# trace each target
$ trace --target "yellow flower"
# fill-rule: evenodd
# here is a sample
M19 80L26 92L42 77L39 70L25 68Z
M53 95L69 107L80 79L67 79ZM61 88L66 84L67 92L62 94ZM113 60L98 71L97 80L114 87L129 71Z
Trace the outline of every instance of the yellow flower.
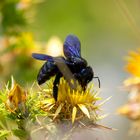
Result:
M127 57L128 64L127 64L125 69L130 73L135 76L138 77L140 77L140 50L139 48L137 52L131 51L129 54L128 59Z
M101 99L98 95L99 92L94 90L93 87L93 85L88 86L86 90L87 91L83 91L80 85L78 85L76 90L72 90L67 82L62 78L61 77L58 87L58 97L57 101L55 101L52 95L52 90L44 90L48 92L47 96L49 96L42 101L41 102L41 108L45 111L47 111L54 120L60 120L58 121L65 120L72 120L72 124L73 122L74 124L75 120L82 120L86 118L89 120L91 120L94 122L96 122L100 117L97 112L97 110L99 110L100 105L97 105L96 102L97 101ZM50 89L52 89L52 83L51 81Z
M20 2L27 3L31 2L31 0L20 0Z
M140 118L140 49L136 50L138 51L132 51L130 52L128 57L127 58L127 62L128 62L125 68L127 72L129 72L132 76L125 80L123 83L126 89L128 90L129 94L127 103L119 108L118 111L118 113L132 120L132 129L131 134L138 133L140 134L140 125L139 127L140 121L139 122Z
M130 78L125 81L125 86L127 86L129 91L129 94L127 103L119 108L118 111L119 114L124 116L132 120L132 126L130 132L130 134L134 134L136 135L140 134L140 85L139 78L135 77L131 78Z
M129 119L136 120L140 118L140 104L138 103L129 103L123 106L118 109L118 113L122 115L127 116Z
M128 87L132 86L136 86L139 87L140 85L140 77L131 77L127 79L123 82L124 86Z
M20 109L21 106L23 110L24 109L25 101L26 101L26 97L27 93L23 90L21 86L16 83L14 83L14 84L10 90L8 94L8 98L6 103L6 107L12 112L17 111L15 110Z
M33 2L33 0L20 0L18 4L17 3L17 8L23 10L29 8Z
M39 51L38 48L39 48L37 42L34 41L33 34L29 32L24 32L22 33L18 36L12 39L11 40L11 44L15 45L16 46L17 46L15 50L14 51L15 54L18 55L26 55L30 56L33 50L35 51Z
M140 119L136 120L132 123L130 131L129 130L130 135L136 135L136 136L140 135L140 120L138 120Z
M140 102L129 101L129 102L118 109L118 113L122 115L127 117L128 118L132 120L132 126L129 132L132 136L132 134L135 135L140 135Z

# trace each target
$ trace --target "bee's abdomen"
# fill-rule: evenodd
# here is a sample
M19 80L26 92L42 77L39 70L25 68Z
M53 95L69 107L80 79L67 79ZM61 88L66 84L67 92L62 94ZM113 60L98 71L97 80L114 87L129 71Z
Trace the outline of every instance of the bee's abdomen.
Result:
M58 72L58 68L57 67L54 63L47 61L41 68L38 74L37 79L39 85L43 84L44 82L48 80Z

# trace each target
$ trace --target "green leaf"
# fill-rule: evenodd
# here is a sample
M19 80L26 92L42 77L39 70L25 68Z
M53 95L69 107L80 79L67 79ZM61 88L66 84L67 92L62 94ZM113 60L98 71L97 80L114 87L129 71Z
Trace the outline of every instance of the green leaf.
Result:
M27 138L28 137L28 133L24 130L20 129L16 129L12 130L13 134L21 139L23 138Z

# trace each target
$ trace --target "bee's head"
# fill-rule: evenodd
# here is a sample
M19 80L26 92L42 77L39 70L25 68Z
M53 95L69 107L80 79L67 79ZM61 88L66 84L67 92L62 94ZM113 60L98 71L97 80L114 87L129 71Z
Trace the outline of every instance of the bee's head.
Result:
M80 78L78 80L79 82L83 88L84 89L85 89L87 85L93 78L93 71L91 67L89 66L84 69L83 68L81 72L80 73Z

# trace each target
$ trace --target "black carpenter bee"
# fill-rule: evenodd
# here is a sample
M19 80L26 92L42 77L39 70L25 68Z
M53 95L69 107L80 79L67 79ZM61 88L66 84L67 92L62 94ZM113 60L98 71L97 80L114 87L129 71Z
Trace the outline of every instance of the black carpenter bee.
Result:
M84 90L86 89L87 85L93 78L97 78L99 83L99 88L100 86L100 81L98 77L94 77L94 74L92 69L89 65L88 67L87 61L83 58L81 56L81 45L79 40L76 36L72 35L68 35L65 40L63 47L63 51L66 58L65 58L62 56L55 57L43 54L39 54L33 53L32 56L33 58L46 61L42 67L41 68L38 74L37 79L39 85L43 84L45 82L51 78L51 77L56 75L55 79L53 83L53 97L57 100L58 89L58 85L61 77L63 76L66 80L71 79L71 77L72 77L77 80L83 89Z

